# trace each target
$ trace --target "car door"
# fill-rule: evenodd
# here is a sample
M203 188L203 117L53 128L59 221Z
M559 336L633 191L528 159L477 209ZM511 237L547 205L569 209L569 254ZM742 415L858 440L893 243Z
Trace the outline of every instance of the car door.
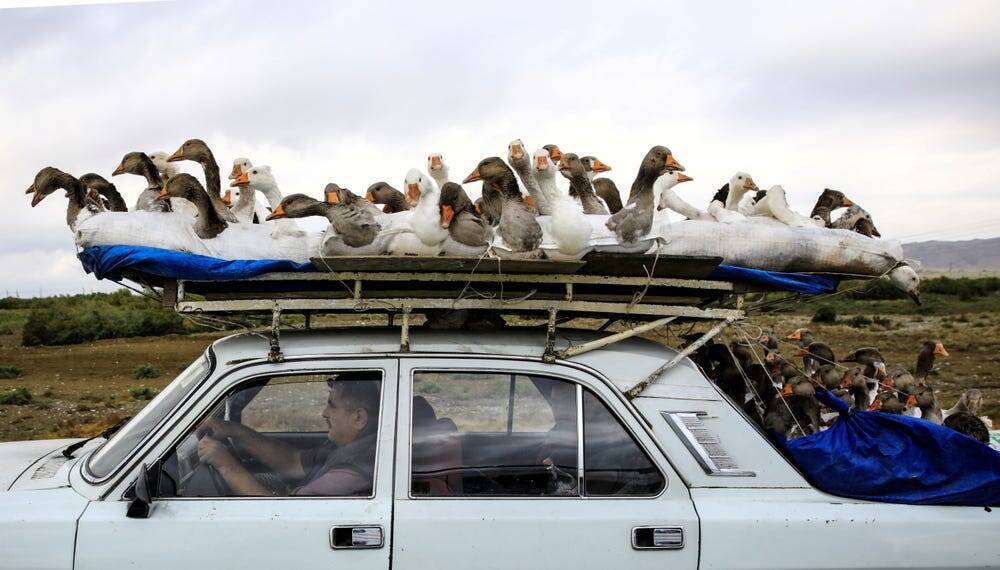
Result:
M147 568L327 568L388 569L391 543L392 467L394 444L397 371L396 360L385 359L297 362L256 367L223 380L171 435L172 440L153 444L142 464L163 464L161 476L148 518L139 519L126 516L129 501L118 497L91 502L79 522L75 556L77 569L138 567ZM220 493L213 478L199 463L198 446L202 437L225 439L205 427L230 425L234 422L258 435L227 437L225 447L269 494L262 496L234 496L233 488ZM364 410L364 424L352 441L370 451L369 459L339 460L332 455L349 444L332 442L334 422L327 420L327 407L348 400L346 382L354 393L365 387L374 403ZM310 463L301 458L303 477L290 482L255 455L261 445L256 436L313 457Z
M405 568L455 567L496 568L651 568L695 569L698 563L699 526L689 492L619 395L601 380L579 369L527 361L462 358L413 358L401 359L394 519L393 564Z

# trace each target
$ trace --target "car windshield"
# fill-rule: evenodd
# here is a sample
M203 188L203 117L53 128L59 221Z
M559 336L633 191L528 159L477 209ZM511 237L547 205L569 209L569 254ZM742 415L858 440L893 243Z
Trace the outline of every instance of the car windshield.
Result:
M149 432L197 386L210 374L211 366L209 358L205 355L193 363L176 378L155 398L109 440L96 450L91 456L87 465L89 473L96 479L101 479L109 475Z

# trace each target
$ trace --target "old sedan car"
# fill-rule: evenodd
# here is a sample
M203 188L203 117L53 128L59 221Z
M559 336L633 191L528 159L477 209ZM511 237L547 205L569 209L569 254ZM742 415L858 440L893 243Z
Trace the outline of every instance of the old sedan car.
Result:
M814 489L751 422L686 358L665 372L638 397L629 401L622 392L678 354L674 350L635 338L554 362L542 358L545 334L524 329L487 332L413 331L408 351L401 351L398 333L384 329L290 332L282 335L283 361L270 362L268 338L248 333L219 340L116 434L63 454L69 440L0 444L0 567L9 568L573 568L968 568L1000 565L1000 518L988 508L918 506L867 502L831 496ZM593 332L560 331L554 341L564 347L598 338Z

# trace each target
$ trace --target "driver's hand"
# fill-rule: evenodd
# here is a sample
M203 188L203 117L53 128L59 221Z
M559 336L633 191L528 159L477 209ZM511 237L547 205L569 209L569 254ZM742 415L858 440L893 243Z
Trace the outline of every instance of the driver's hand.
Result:
M229 452L224 444L212 437L202 437L199 442L197 451L200 461L208 464L220 469L232 465L236 460Z
M199 438L203 439L207 436L219 440L227 438L233 438L236 434L238 430L235 423L229 421L213 419L207 419L199 426L196 433Z

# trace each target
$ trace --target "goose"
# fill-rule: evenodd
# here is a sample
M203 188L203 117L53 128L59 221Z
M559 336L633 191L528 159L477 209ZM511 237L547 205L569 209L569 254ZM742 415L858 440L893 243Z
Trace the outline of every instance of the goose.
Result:
M560 162L562 157L562 153L558 146L554 144L547 144L542 147L548 152L550 157L553 162L558 165Z
M137 200L134 210L139 211L147 211L168 212L172 211L170 200L156 200L163 183L161 176L149 156L141 152L128 152L123 158L111 175L115 176L126 173L145 177L147 188L141 192Z
M594 215L608 215L609 211L605 204L598 198L588 177L583 163L575 153L563 153L559 166L559 171L570 180L569 196L579 201L585 214Z
M872 393L870 385L861 367L854 367L845 371L842 377L841 383L841 387L847 390L852 395L854 408L858 410L867 410L872 401Z
M974 414L967 412L955 412L957 413L945 417L942 425L958 432L964 434L985 444L990 445L990 433L989 428L985 422Z
M732 211L737 211L747 215L747 212L740 210L739 206L745 196L751 191L756 192L758 188L750 175L744 172L737 172L731 178L728 187L728 191L725 201L725 209Z
M631 189L629 201L623 209L609 218L606 226L615 233L622 244L635 243L651 231L655 205L654 187L656 180L664 173L670 171L683 171L684 167L675 160L670 150L665 147L657 145L649 150L643 160Z
M239 186L239 197L234 205L232 201L232 188L227 188L222 198L223 203L233 212L239 222L248 224L253 223L258 223L261 218L257 214L256 193L254 189L247 184L239 185L237 180L232 181L231 186Z
M446 228L442 227L440 201L440 191L430 178L417 169L413 168L408 171L405 179L406 195L412 210L409 222L411 227L416 235L427 247L438 247L438 251L449 234Z
M671 171L660 175L654 184L654 195L659 197L658 210L668 209L676 212L684 216L688 219L697 220L714 221L715 218L706 212L700 210L680 198L672 189L677 184L693 180L693 178L681 172Z
M842 208L847 208L854 205L842 192L830 189L824 189L818 198L816 203L809 216L814 219L821 219L824 223L825 227L831 227L831 212L836 209Z
M731 224L738 223L742 223L747 221L747 217L737 211L733 211L726 208L726 203L728 199L730 184L728 183L720 188L713 197L708 207L707 212L712 218L721 223Z
M888 276L890 281L894 286L903 291L918 305L921 305L919 287L920 279L915 270L911 267L904 263L890 271Z
M946 418L954 414L962 412L970 413L978 417L981 412L983 397L981 390L973 388L964 392L960 397L954 406L943 412Z
M800 328L792 332L786 339L799 341L801 349L795 356L803 358L803 363L806 373L810 374L823 364L836 363L837 360L832 350L827 344L815 341L812 332L807 329Z
M936 356L948 357L949 355L942 342L938 340L927 340L923 342L922 348L918 355L915 372L915 379L919 382L925 380L933 368Z
M535 178L535 171L527 154L524 145L520 139L515 139L508 144L508 162L517 175L530 197L524 199L542 215L551 215L551 207L546 196L541 190L538 182Z
M433 153L427 156L427 172L435 182L439 188L443 188L444 184L448 182L449 169L443 160L443 156L439 153Z
M95 173L86 173L78 179L87 189L96 191L104 200L105 209L109 211L124 212L128 211L126 203L114 185L101 176Z
M147 153L160 175L162 180L166 181L179 173L178 169L175 165L168 162L170 154L160 151ZM197 216L197 208L192 204L186 200L179 198L171 198L170 201L171 210L193 216Z
M853 204L836 220L835 220L828 226L835 229L842 229L851 230L869 237L881 237L869 213L857 204Z
M753 215L759 217L771 217L786 225L794 227L826 227L822 219L815 219L804 216L795 212L788 207L786 192L779 184L769 188L764 196L757 201L753 208Z
M228 177L229 180L236 180L239 176L241 174L250 170L253 165L250 159L243 157L234 159L232 169Z
M443 255L456 256L467 256L478 257L484 253L492 240L493 234L491 227L475 213L474 205L460 185L453 182L446 182L441 189L440 203L441 217L441 225L448 230L448 235L442 246Z
M207 192L212 204L219 216L229 222L238 222L235 215L223 203L221 193L221 178L219 166L212 152L204 141L197 139L188 139L166 161L173 162L184 160L189 160L197 162L201 165L205 176Z
M370 203L383 205L382 211L387 214L409 210L410 206L404 194L384 181L380 181L373 184L367 189L366 198Z
M480 161L476 168L463 180L463 184L482 180L482 210L498 221L494 243L497 247L497 254L502 257L515 258L537 258L541 256L542 230L534 213L524 201L513 172L499 157L490 157ZM497 242L496 237L502 242Z
M871 400L869 404L874 403L875 398L879 391L880 383L881 382L887 385L894 385L894 381L888 374L884 358L876 347L864 347L855 350L840 360L841 363L855 363L865 366L862 373L868 385L869 391L868 393Z
M216 212L208 194L197 180L189 174L177 174L168 181L164 183L156 199L158 201L167 200L171 197L179 197L188 200L198 208L198 216L195 221L193 227L195 234L201 239L214 239L228 227L228 223Z
M611 167L602 162L594 156L585 156L580 159L584 165L587 175L591 182L597 196L604 204L610 214L614 214L622 209L621 195L615 183L609 178L604 177L596 178L596 175L602 172L610 171Z
M920 411L920 418L933 423L939 425L943 424L944 418L932 386L926 383L919 383L911 393L906 403L907 408L918 408Z
M264 165L251 167L246 171L240 173L230 186L241 187L241 200L244 198L242 188L248 190L244 207L251 213L256 211L259 219L267 219L263 211L258 210L254 193L259 192L263 195L272 210L280 204L283 197L274 177L270 166ZM295 221L291 219L279 219L273 225L271 235L275 237L288 237L302 236L303 232Z
M367 208L359 207L346 190L333 183L327 185L325 194L330 197L330 201L320 201L303 194L293 194L283 198L267 217L265 221L279 221L283 219L319 216L327 218L330 224L322 240L321 252L325 256L360 255L379 255L386 251L388 238L380 233L381 228Z
M345 188L340 187L334 183L328 183L324 189L324 199L326 203L334 204L345 202L370 213L373 216L380 216L384 213L375 204Z
M551 213L551 224L549 232L556 244L556 250L546 250L546 256L550 258L579 259L591 251L590 240L593 230L590 222L584 214L580 205L557 187L555 178L556 168L548 151L543 148L533 152L534 168L534 176L550 207Z
M66 222L70 229L75 232L77 226L85 220L104 210L100 202L87 198L87 190L82 182L73 176L54 167L44 167L37 173L32 184L24 193L33 195L31 207L37 206L44 198L60 189L65 190L68 203L66 217Z

